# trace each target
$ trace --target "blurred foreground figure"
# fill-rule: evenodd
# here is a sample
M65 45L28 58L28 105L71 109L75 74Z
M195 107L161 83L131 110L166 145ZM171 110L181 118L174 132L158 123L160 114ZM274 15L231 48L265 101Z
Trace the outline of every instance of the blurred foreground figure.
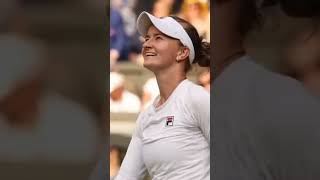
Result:
M65 164L72 163L89 163L94 160L98 141L98 137L95 117L83 106L67 98L46 89L46 78L44 66L39 60L43 60L38 55L38 50L31 44L15 37L3 36L0 39L1 68L0 93L0 140L1 144L0 151L0 161L5 162L21 162L25 163L40 160L49 163L61 163Z
M303 83L314 95L320 96L320 31L315 31L313 27L304 28L304 30L296 36L287 49L285 49L284 56L284 72L290 76L297 79Z
M320 122L319 100L306 90L301 83L292 78L269 71L255 62L246 52L244 41L251 30L261 23L259 13L258 0L215 0L213 7L215 25L213 27L215 33L213 43L214 57L213 61L215 74L212 94L213 142L211 160L214 168L213 173L213 179L224 180L310 180L320 179L320 154L320 134L319 130ZM309 15L303 16L303 10L299 10L302 6L294 6L296 1L286 1L282 4L284 11L297 17L310 17ZM298 1L303 4L311 1Z
M49 89L48 79L49 73L53 70L48 62L48 54L41 43L23 36L19 33L14 28L22 24L14 18L17 18L19 4L15 1L7 0L9 1L1 1L0 10L0 22L1 26L0 33L0 134L0 179L44 179L49 180L58 179L62 180L67 179L87 179L89 176L96 159L97 150L99 142L99 134L97 124L97 118L84 106Z

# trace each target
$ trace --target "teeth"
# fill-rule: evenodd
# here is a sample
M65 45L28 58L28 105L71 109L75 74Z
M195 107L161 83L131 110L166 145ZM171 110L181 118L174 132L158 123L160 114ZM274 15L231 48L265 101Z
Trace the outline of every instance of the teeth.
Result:
M149 56L155 56L155 54L151 53L147 53L144 55Z

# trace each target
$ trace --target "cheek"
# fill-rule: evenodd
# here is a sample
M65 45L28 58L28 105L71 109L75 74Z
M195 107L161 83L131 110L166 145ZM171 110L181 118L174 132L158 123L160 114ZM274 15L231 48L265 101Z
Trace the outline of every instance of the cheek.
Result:
M157 52L160 57L168 59L168 60L171 59L171 60L176 58L177 53L177 49L176 51L175 47L167 46L163 46L165 47L159 47L157 50Z
M169 49L165 49L161 51L161 54L162 56L171 57L171 58L175 56L176 54L175 50L168 48Z
M163 53L161 58L163 62L167 64L171 64L176 61L176 56L175 52L171 50L168 50Z

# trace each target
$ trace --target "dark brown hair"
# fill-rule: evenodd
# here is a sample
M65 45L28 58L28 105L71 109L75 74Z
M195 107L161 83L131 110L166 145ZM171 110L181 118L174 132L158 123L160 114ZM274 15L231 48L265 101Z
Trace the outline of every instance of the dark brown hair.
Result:
M278 0L280 1L280 5L283 11L288 15L294 17L306 18L319 17L320 15L320 5L319 1L315 0L305 0L301 1L285 0Z
M210 67L210 43L208 42L203 41L203 37L200 37L195 27L185 20L181 18L174 16L169 16L171 17L181 24L184 29L187 33L191 39L193 44L195 53L195 57L193 61L193 64L199 64L199 66L204 67ZM185 68L185 72L188 72L191 68L189 61L187 61Z
M215 0L214 3L216 4L220 4L229 3L233 1L233 3L237 3L238 8L237 11L238 16L237 19L237 30L242 36L246 36L249 32L257 27L261 27L262 23L263 25L263 20L261 15L257 6L257 0L219 0Z
M246 36L247 34L247 33L256 28L258 28L262 26L263 22L262 16L259 12L258 8L257 7L256 0L242 0L240 4L239 18L240 18L238 22L239 22L239 31L241 35Z

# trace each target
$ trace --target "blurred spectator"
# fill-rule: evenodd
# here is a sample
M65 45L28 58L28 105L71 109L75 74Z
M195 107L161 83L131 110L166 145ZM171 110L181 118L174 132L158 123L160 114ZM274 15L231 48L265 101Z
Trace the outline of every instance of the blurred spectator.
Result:
M120 12L124 22L124 27L125 33L129 36L133 36L136 32L136 20L137 16L133 10L136 4L136 0L112 0L114 1L118 1L116 9L117 8Z
M175 0L156 0L153 6L152 14L157 17L161 17L170 15L172 12L173 6L175 2Z
M210 71L205 71L201 73L198 78L198 84L202 86L210 93Z
M297 36L285 51L284 54L285 61L284 63L286 74L301 81L311 92L319 96L320 96L320 31L316 30L315 32L313 28L306 28L301 32Z
M113 145L113 146L110 147L110 180L113 180L117 174L120 168L121 160L121 152L119 147Z
M152 77L147 80L143 87L142 98L142 110L144 110L149 106L152 104L155 99L160 93L159 94L159 89L156 78L154 77Z
M128 59L128 49L129 47L127 43L128 39L128 38L125 32L123 19L120 12L117 8L118 6L117 1L119 0L114 0L112 5L110 9L110 67L112 70L116 62L120 59Z
M180 16L190 22L194 26L195 26L200 36L201 36L209 42L210 42L210 18L208 1L206 0L184 0L184 1L181 8Z
M140 42L138 33L136 29L136 20L137 16L134 11L134 9L136 5L136 0L113 0L115 5L115 7L121 14L124 24L124 30L127 36L127 41L126 43L128 47L128 53L127 57L130 62L136 63L138 54L140 54L141 50L141 42Z
M138 113L140 110L141 106L141 102L138 96L132 93L125 89L125 78L123 75L116 72L111 72L110 75L110 112L115 113L123 112L124 113Z
M260 16L261 8L256 6L257 1L237 0L225 1L214 1L213 8L215 21L214 28L215 36L214 57L214 87L212 92L213 96L213 123L215 137L212 147L215 152L210 161L220 165L213 174L213 179L250 179L254 180L271 179L320 179L318 171L320 159L319 153L320 149L319 136L319 103L316 98L308 93L297 81L270 71L258 64L246 51L245 40L250 36L252 31L263 25ZM275 46L280 43L271 38L283 34L272 32L270 42L262 41L258 48ZM308 12L308 3L315 1L279 1L294 5L298 2L301 6L294 6L294 9L301 8ZM270 54L260 54L269 58L268 60L276 58ZM290 26L286 26L284 32L290 32ZM291 19L293 23L297 23L300 19ZM298 144L302 148L293 148ZM291 7L282 6L283 10Z

